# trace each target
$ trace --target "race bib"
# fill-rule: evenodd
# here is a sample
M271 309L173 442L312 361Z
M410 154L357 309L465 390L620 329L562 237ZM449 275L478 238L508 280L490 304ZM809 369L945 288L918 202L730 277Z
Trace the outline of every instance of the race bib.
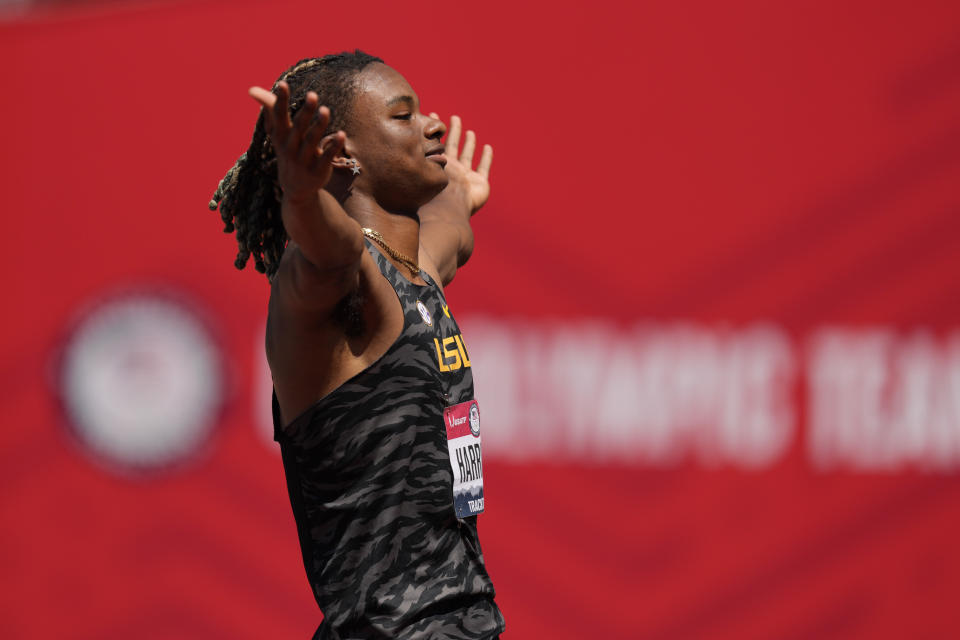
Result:
M478 403L475 399L446 408L444 412L449 454L453 476L453 497L455 513L459 519L482 513L484 509L483 484L483 473L481 453L481 444Z

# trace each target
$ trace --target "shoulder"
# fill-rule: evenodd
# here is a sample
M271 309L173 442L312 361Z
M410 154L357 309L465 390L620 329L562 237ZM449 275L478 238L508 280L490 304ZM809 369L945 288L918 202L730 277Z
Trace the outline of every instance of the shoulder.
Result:
M306 258L295 242L291 241L286 248L276 272L270 280L271 288L271 310L282 307L288 310L290 314L312 322L330 317L343 300L359 290L363 276L369 277L379 272L377 265L365 249L354 262L334 267L320 268Z
M287 247L277 271L270 280L271 287L269 307L269 315L290 328L297 325L315 329L323 327L335 332L357 333L342 321L347 317L361 313L366 317L373 313L388 313L390 305L396 306L397 298L392 285L384 276L375 259L368 250L364 250L356 264L334 269L320 270L304 257L292 241Z

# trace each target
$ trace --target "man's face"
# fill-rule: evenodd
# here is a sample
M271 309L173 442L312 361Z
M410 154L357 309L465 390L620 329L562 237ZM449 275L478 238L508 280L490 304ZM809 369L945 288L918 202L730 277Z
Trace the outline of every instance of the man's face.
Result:
M441 140L446 131L443 123L421 113L419 99L404 78L392 68L376 62L362 71L357 78L358 85L347 133L346 152L360 163L361 171L353 186L372 195L380 205L389 211L411 213L437 195L448 184L444 168L446 161Z

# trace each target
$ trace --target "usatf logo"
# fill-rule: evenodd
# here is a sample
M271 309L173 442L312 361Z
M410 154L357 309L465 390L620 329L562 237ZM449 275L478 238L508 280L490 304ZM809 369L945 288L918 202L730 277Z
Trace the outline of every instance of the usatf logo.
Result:
M428 326L432 326L433 324L432 318L430 313L426 306L422 302L418 300L416 304L417 304L417 308L421 316L424 321Z
M478 406L475 402L470 408L469 415L469 421L471 433L475 436L479 437L480 433L479 416L479 411Z

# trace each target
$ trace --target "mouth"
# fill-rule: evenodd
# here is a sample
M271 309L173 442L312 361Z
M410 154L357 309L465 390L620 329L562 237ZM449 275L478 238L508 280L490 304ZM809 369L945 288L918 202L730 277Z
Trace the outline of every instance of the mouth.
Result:
M432 149L425 154L428 159L435 162L439 163L443 168L447 163L447 159L444 153L445 148L441 145Z

